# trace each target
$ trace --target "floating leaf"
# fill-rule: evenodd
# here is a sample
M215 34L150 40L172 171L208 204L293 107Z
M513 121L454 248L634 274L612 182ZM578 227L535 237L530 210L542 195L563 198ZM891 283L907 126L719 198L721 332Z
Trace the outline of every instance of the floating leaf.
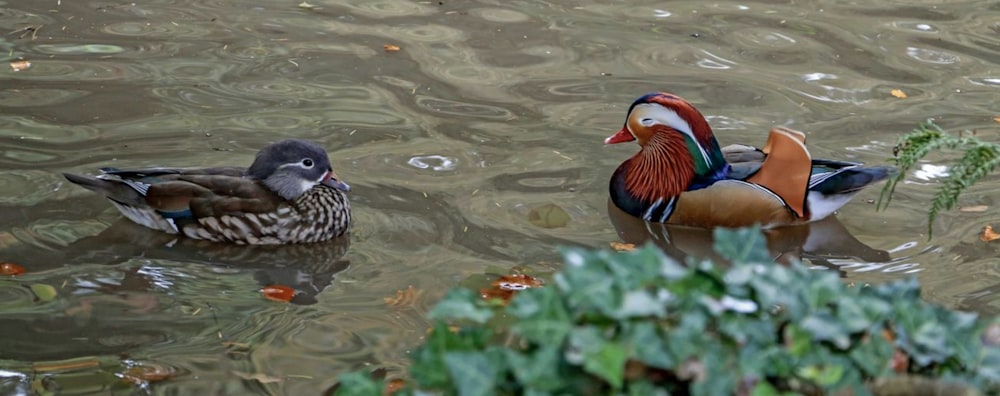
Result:
M420 296L423 296L423 291L416 289L410 284L407 289L397 290L395 296L383 298L385 304L395 308L415 306Z
M401 47L391 44L385 44L383 47L384 51L389 52L396 52L401 50Z
M553 204L547 204L531 210L528 216L528 220L534 225L543 228L556 228L565 227L571 219L566 211L557 205Z
M894 89L891 91L891 95L895 97L900 99L904 99L908 97L907 96L906 93L899 89Z
M636 249L636 248L635 244L618 242L610 242L610 247L616 251L632 251Z
M35 296L41 301L46 302L54 300L58 294L55 288L51 285L38 283L39 284L32 284L29 286Z
M514 274L502 276L493 282L492 285L498 288L508 290L524 290L530 288L541 287L544 283L539 279L526 274Z
M124 381L136 384L145 384L162 381L175 377L178 373L177 369L171 366L165 364L150 362L128 362L128 366L124 371L115 374Z
M264 287L261 291L262 295L269 300L281 302L289 302L296 296L296 291L290 287L282 285L272 285Z
M31 67L31 63L29 61L25 60L19 60L15 61L10 61L10 66L14 72L25 70Z
M238 377L247 380L254 380L262 384L282 382L284 378L272 376L262 373L245 373L237 371L232 371L232 373Z
M23 274L25 272L25 268L19 265L11 263L3 262L5 263L0 263L0 275L11 276L15 276Z
M985 242L994 241L992 240L1000 239L1000 233L995 232L991 226L987 224L984 228L980 236L980 239Z
M492 282L490 288L486 288L480 289L480 294L483 299L488 300L499 300L504 305L508 304L513 297L519 291L543 286L543 282L537 278L524 274L512 274L503 276Z

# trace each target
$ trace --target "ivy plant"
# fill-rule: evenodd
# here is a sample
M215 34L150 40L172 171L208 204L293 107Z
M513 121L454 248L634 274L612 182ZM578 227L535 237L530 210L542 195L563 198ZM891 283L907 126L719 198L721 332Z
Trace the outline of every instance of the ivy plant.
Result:
M715 250L730 263L722 265L706 260L678 263L651 246L627 253L573 249L563 250L565 265L547 286L521 292L506 306L496 306L465 289L454 289L429 312L435 324L425 343L414 352L405 387L394 392L400 395L655 395L918 394L923 391L947 389L946 394L976 394L976 389L1000 393L1000 321L979 319L975 314L952 311L921 301L916 280L902 280L874 286L852 287L841 281L836 273L809 269L802 265L781 266L771 262L760 229L718 230ZM375 395L384 392L384 384L361 372L342 375L337 395Z

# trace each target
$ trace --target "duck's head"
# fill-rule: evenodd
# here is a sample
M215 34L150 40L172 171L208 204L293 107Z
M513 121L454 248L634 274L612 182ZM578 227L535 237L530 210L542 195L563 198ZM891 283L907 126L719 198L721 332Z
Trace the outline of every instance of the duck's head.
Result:
M626 120L622 128L616 133L605 140L605 144L613 144L631 141L637 141L639 145L644 147L651 143L655 143L663 139L683 139L696 150L693 154L703 152L705 157L710 157L712 149L718 151L718 144L706 119L692 104L680 97L669 93L658 92L644 95L635 100L629 108Z
M634 141L639 144L641 151L619 168L620 177L624 178L624 189L630 194L641 200L654 200L660 197L675 196L690 189L703 187L724 176L728 168L719 146L705 117L690 103L678 96L662 92L643 95L634 101L629 108L626 120L622 128L604 141L606 145Z
M288 139L268 145L258 152L254 161L247 170L247 176L261 181L270 189L284 198L290 200L296 199L304 193L317 185L322 184L343 191L349 191L350 187L339 179L333 171L327 153L318 144L308 141L296 139Z

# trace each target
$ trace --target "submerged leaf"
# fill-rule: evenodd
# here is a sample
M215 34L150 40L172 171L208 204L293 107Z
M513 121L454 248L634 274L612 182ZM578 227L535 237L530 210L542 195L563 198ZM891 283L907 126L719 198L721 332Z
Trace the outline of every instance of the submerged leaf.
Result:
M554 204L547 204L531 210L528 216L528 221L537 226L543 228L557 228L564 227L569 223L570 219L569 214L559 206Z
M423 290L416 289L411 284L405 289L397 290L395 296L389 297L384 297L383 300L387 306L396 308L405 307L410 307L415 306L423 294Z
M294 298L297 293L293 288L282 285L270 285L261 289L261 293L266 299L281 302L289 302Z
M25 272L25 268L19 265L11 263L5 262L0 264L0 275L11 276L17 276L22 274Z

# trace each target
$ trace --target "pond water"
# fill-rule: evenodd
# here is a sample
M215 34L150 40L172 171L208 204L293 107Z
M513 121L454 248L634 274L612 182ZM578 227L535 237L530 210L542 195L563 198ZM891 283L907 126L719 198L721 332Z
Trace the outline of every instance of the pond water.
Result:
M544 276L559 267L558 246L603 247L641 230L608 217L606 184L614 168L637 149L634 145L603 146L602 141L622 125L628 105L643 92L667 90L692 100L709 119L721 143L762 144L771 125L784 125L807 132L812 156L885 164L898 137L931 116L948 130L974 129L987 140L995 137L1000 81L1000 7L994 2L715 1L541 2L354 0L264 1L19 1L0 3L0 181L0 260L22 264L29 273L0 281L0 394L25 394L44 390L75 394L146 392L156 394L322 394L343 370L384 368L397 377L428 328L425 312L450 286L484 286L490 277L519 270ZM252 248L180 241L127 223L106 201L64 181L60 172L93 173L100 167L248 165L260 146L287 137L310 138L326 146L338 174L351 185L355 222L349 240L307 246ZM934 237L928 240L925 211L953 155L936 155L900 185L888 211L874 210L879 186L864 191L833 220L775 242L780 248L859 284L918 276L929 301L992 315L1000 306L997 246L977 239L982 226L999 222L994 178L987 178L963 197L962 205L987 205L985 213L947 212L934 224ZM290 304L264 300L257 290L268 284L288 284L302 293ZM671 237L682 250L704 248L707 240L682 229ZM567 213L569 223L531 221L538 208ZM131 385L115 377L140 373L153 384ZM414 293L386 301L411 286Z

